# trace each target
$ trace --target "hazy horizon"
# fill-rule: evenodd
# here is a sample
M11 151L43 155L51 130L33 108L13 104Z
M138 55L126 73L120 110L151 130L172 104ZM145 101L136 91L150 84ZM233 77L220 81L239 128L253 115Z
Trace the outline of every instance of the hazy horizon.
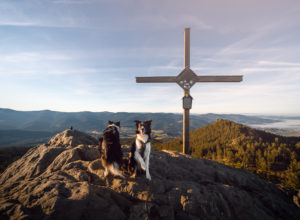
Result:
M33 112L44 111L63 112L68 113L87 112L97 113L101 112L120 113L124 112L125 113L151 113L155 114L156 113L175 114L181 114L184 112L158 112L160 111L155 112L133 111L91 111L87 110L79 111L61 111L53 109L38 109L24 110L1 107L0 105L0 109L6 109L16 111L30 112L33 111ZM284 113L280 114L264 113L235 113L215 112L208 112L198 113L190 112L191 115L211 114L233 114L249 116L264 116L269 117L276 116L281 117L279 116L296 117L300 117L300 114L292 114Z

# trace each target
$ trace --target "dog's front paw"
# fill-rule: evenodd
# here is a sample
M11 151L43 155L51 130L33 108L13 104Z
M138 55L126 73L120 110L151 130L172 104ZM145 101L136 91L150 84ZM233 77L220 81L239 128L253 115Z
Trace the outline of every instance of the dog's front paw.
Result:
M144 171L146 171L146 165L145 164L141 164L141 169Z
M151 177L149 173L146 173L146 178L150 181L151 181Z

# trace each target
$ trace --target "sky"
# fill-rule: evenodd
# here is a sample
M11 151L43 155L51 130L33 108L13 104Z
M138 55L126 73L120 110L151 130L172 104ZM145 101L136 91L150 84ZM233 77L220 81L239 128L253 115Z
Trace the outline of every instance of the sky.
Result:
M129 0L0 0L0 108L8 108L25 111L50 109L49 110L73 112L81 111L140 112L182 112L182 102L183 90L176 84L136 84L135 76L176 76L183 70L184 38L184 27L191 27L191 69L198 75L243 75L243 83L198 83L191 88L193 103L191 113L229 113L252 114L287 114L300 115L300 0L294 0Z

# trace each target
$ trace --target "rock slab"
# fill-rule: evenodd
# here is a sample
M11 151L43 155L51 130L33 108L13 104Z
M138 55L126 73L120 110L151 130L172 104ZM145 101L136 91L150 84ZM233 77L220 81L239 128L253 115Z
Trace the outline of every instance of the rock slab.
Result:
M223 165L213 161L202 159L196 159L180 153L169 151L158 152L152 151L150 159L150 170L153 181L148 181L144 176L132 177L128 176L124 179L112 177L104 178L96 139L84 133L74 130L66 130L52 138L48 143L32 148L21 158L9 166L0 176L0 219L70 219L74 220L119 219L241 219L300 219L300 209L293 204L275 185L269 183L246 171ZM129 147L123 146L124 157L128 155Z

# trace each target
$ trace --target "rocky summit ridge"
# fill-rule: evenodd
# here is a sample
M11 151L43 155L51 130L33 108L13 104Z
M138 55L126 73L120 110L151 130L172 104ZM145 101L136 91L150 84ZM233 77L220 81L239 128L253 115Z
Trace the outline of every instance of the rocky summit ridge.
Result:
M89 220L98 219L244 219L300 219L300 211L275 185L268 183L247 171L226 166L210 160L198 159L172 151L152 152L150 159L150 170L153 181L148 181L144 176L132 177L128 176L124 179L111 177L104 178L96 139L84 133L74 130L65 130L52 138L48 143L32 148L21 158L10 165L0 176L0 219L85 219ZM128 155L129 147L123 146L124 157Z

